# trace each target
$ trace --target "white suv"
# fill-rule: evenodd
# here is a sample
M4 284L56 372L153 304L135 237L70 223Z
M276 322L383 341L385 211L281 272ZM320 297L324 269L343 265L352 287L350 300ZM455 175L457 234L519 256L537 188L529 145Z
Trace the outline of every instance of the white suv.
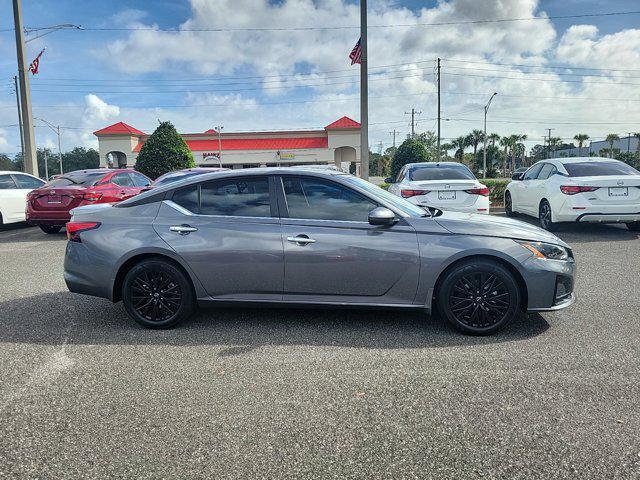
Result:
M640 231L640 172L625 163L611 159L596 157L579 157L575 158L550 159L537 162L523 174L514 176L505 191L505 212L510 216L516 213L522 213L539 218L541 227L552 231L557 223L566 222L625 223L630 230Z
M396 180L386 179L387 183L391 183L388 190L389 192L402 197L415 204L422 207L435 207L442 210L472 213L489 214L490 204L489 196L490 192L488 187L478 181L469 168L463 164L455 162L424 162L406 164L400 171Z

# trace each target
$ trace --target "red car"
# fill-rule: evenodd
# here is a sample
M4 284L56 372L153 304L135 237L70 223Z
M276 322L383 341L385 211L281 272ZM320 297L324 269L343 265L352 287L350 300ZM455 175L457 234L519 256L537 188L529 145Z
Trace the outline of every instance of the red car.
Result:
M70 219L70 210L77 207L90 204L119 202L136 195L150 185L151 181L148 177L131 169L94 169L90 170L82 170L66 173L50 181L42 187L32 191L27 195L26 218L28 223L39 226L45 233L57 233Z

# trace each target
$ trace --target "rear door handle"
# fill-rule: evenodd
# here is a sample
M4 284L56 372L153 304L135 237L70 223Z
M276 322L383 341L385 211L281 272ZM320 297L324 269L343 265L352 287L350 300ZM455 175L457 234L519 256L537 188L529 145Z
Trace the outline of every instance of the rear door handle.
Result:
M185 225L174 225L170 227L170 231L175 232L181 235L188 235L189 233L197 231L198 229L189 225L183 224Z
M297 235L299 236L291 237L287 237L287 241L293 243L295 243L299 245L304 245L309 244L316 243L316 240L310 238L305 235Z

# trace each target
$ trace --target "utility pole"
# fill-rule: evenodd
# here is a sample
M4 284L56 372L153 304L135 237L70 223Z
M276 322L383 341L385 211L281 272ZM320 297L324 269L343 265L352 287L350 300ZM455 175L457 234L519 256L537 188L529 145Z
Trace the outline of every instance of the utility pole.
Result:
M28 72L25 68L25 62L26 52L24 38L24 32L22 20L22 9L21 0L13 0L14 22L14 30L15 30L19 80L23 128L24 146L24 150L23 159L25 172L38 176L38 168L36 154L36 149L33 125L33 119L30 98L30 94Z
M487 103L484 108L484 133L483 138L484 136L483 159L483 172L484 178L488 178L487 175L487 129L486 124L487 126L487 116L488 110L492 100L497 94L495 91Z
M627 153L630 153L630 140L632 133L630 132L628 132L628 138Z
M49 180L48 165L48 150L49 149L45 148L43 150L44 157L45 175L46 182L47 181Z
M398 133L395 129L391 132L388 133L393 136L393 147L395 150L396 142L396 134Z
M441 97L441 60L439 57L437 60L437 161L440 161L441 153Z
M547 158L552 158L550 157L551 149L551 131L554 129L552 128L548 128L548 147Z
M61 146L60 125L56 126L52 124L46 120L40 117L34 117L34 119L41 121L47 125L52 131L57 134L58 144L58 154L60 173L61 175L63 172L62 155L61 150Z
M25 166L24 163L24 142L23 127L21 107L20 100L20 94L18 84L18 80L17 76L14 76L14 82L16 97L18 117L18 121L20 134L21 148L21 153L23 161L23 171Z
M360 141L361 164L360 173L360 177L366 180L369 178L369 156L368 133L368 65L367 34L367 0L360 0L361 33L360 42L361 51L360 72L360 114L361 118Z
M221 169L222 167L222 157L221 138L221 130L225 127L221 126L218 126L217 125L216 130L218 134L219 154L219 165Z
M405 112L406 115L411 115L411 138L414 139L415 137L415 115L419 115L423 112L416 112L414 108L413 109L412 107L411 112Z

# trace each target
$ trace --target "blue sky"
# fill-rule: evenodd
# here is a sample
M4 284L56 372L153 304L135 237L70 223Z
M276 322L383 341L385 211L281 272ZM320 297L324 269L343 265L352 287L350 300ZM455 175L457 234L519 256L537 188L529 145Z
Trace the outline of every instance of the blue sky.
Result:
M63 150L79 145L96 145L91 131L121 120L144 130L152 130L159 119L173 121L180 131L202 131L222 123L227 131L321 127L345 114L358 119L357 68L349 65L347 56L358 36L357 30L255 32L251 30L229 32L89 31L59 31L28 43L29 59L46 46L39 76L31 77L34 115L64 127ZM370 32L370 62L372 69L370 112L372 150L390 145L393 128L405 135L410 130L404 112L414 107L421 111L417 131L432 129L435 123L433 59L443 56L444 107L443 137L451 138L481 126L484 96L498 90L489 128L501 134L527 133L530 145L540 142L546 127L555 128L554 134L569 138L580 131L597 138L613 132L639 131L640 115L636 115L640 74L640 14L632 15L508 23L477 26L373 28ZM23 0L25 26L32 27L72 22L88 27L230 28L245 29L271 27L357 25L357 2L294 0L271 2L260 0L125 1ZM405 1L370 1L370 25L380 25L575 14L640 10L638 1L537 0L452 0L435 2ZM0 73L4 87L0 94L0 152L14 153L20 149L11 83L16 71L14 32L0 32ZM0 3L0 28L12 28L11 6L9 1ZM55 136L44 127L36 128L37 144L55 146Z

